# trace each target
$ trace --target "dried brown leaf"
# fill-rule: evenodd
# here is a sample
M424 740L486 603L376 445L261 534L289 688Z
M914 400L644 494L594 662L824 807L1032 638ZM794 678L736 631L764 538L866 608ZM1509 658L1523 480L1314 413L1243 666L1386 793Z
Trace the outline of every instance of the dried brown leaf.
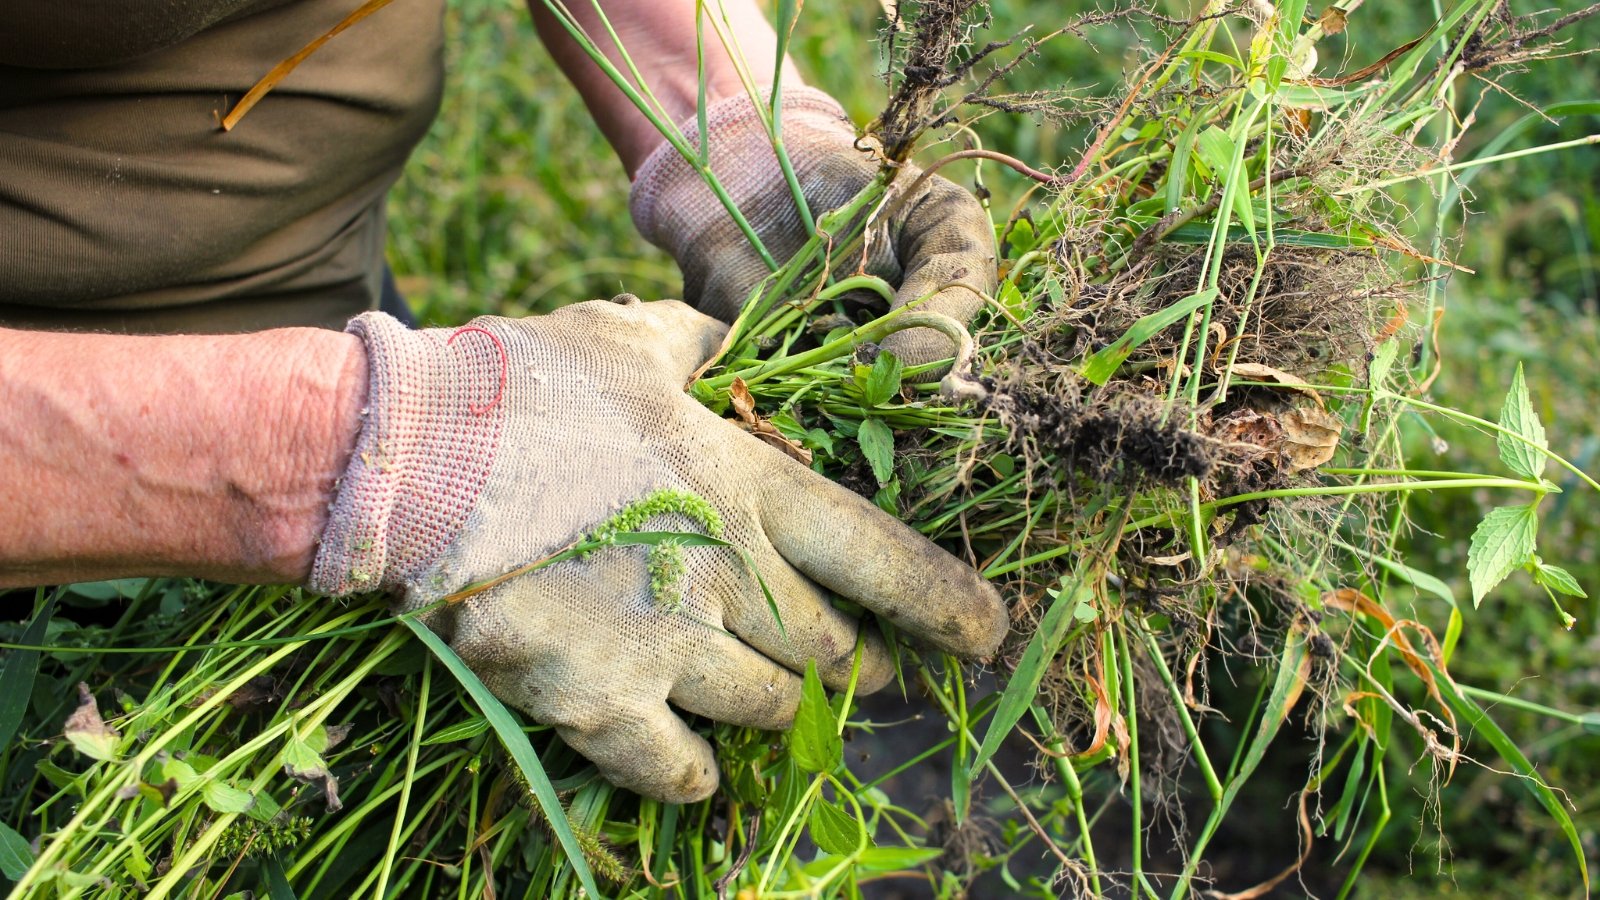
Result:
M735 378L730 388L730 401L733 409L741 422L747 425L753 425L758 422L758 418L754 412L755 404L753 397L746 384L741 378Z
M1251 380L1272 383L1303 394L1313 399L1319 407L1324 405L1321 397L1315 390L1306 385L1306 379L1264 364L1243 362L1235 364L1232 368L1233 375Z
M92 692L86 683L78 682L79 706L67 719L64 725L64 735L80 753L100 761L114 759L120 734L104 722Z
M1291 471L1300 471L1317 467L1331 460L1337 448L1343 423L1338 417L1316 408L1292 409L1279 419L1285 433L1282 445L1284 454L1289 460Z

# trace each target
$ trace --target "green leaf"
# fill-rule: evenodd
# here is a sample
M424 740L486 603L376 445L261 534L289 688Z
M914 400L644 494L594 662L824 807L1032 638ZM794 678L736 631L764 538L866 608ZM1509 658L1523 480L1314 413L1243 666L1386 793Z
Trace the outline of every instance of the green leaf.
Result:
M880 486L887 484L892 477L894 465L894 436L888 425L880 419L868 418L862 422L856 437L859 445L872 470L875 478Z
M878 355L867 375L862 386L864 397L869 407L881 406L898 396L901 388L903 364L892 352L882 351Z
M813 808L808 827L813 840L823 851L839 856L848 856L855 853L869 842L864 825L859 819L836 804L819 798Z
M1552 817L1573 848L1585 889L1590 885L1585 846L1563 802L1542 778L1523 752L1474 700L1460 692L1452 680L1423 656L1424 662L1433 672L1433 680L1447 704L1461 720L1458 730L1462 733L1485 738L1518 777L1514 779L1527 789Z
M1322 249L1372 248L1374 244L1371 234L1365 233L1358 227L1352 227L1351 232L1344 234L1306 231L1302 229L1278 228L1272 231L1273 241L1280 246L1304 247ZM1177 227L1163 239L1165 243L1196 245L1206 245L1212 241L1215 223L1211 221L1193 221ZM1248 241L1252 234L1242 226L1229 226L1225 239L1228 244Z
M420 621L409 617L401 620L436 656L447 667L473 698L496 732L506 750L516 763L534 794L546 822L555 835L567 861L590 897L602 897L580 845L550 780L519 723L450 647Z
M1258 723L1255 734L1245 754L1240 758L1234 773L1227 782L1219 808L1225 812L1262 761L1268 748L1289 716L1305 685L1307 673L1307 653L1305 636L1292 630L1286 637L1273 685Z
M67 718L64 728L64 735L77 751L95 760L107 761L116 759L120 735L104 723L94 696L86 684L80 682L78 686L80 701L79 707Z
M1141 318L1113 343L1098 351L1086 360L1081 371L1082 377L1098 385L1104 385L1132 352L1136 348L1185 317L1214 300L1219 294L1218 288L1210 288L1178 301L1172 306Z
M1588 598L1586 593L1573 575L1564 569L1537 561L1535 571L1535 578L1538 583L1554 591L1578 598Z
M1468 555L1468 572L1475 606L1510 573L1525 564L1535 551L1537 520L1535 502L1527 505L1495 508L1487 514L1472 535Z
M250 809L255 799L247 792L220 781L208 781L202 789L202 799L205 805L216 812L224 814L241 814Z
M142 842L134 838L130 842L128 853L123 862L124 869L130 877L139 881L148 880L155 871Z
M289 884L280 858L275 855L266 858L263 862L262 867L269 894L270 900L297 900L295 893Z
M1532 407L1524 377L1522 364L1519 362L1515 370L1510 388L1505 399L1500 416L1499 426L1527 440L1528 444L1505 433L1496 435L1500 458L1515 473L1531 479L1538 479L1545 467L1547 457L1541 450L1547 449L1548 443L1544 429Z
M8 879L15 882L21 879L32 865L34 858L32 851L27 841L7 824L0 822L0 871Z
M789 737L790 755L802 770L814 773L830 772L842 762L842 741L835 727L836 723L813 659L808 661L802 687L802 696Z
M325 762L309 741L291 736L281 754L281 762L286 773L293 777L302 779L319 778L328 771ZM166 776L176 778L181 788L185 782L184 776L174 774L170 769L163 770Z
M1379 345L1374 351L1368 367L1368 386L1376 390L1385 386L1388 382L1393 365L1397 358L1400 345L1400 341L1396 339L1391 339Z
M899 510L898 506L901 487L899 478L893 478L890 482L879 489L872 498L874 504L891 516L899 517Z
M282 808L270 794L264 791L253 796L254 803L245 811L251 819L262 822L269 822L281 812Z
M7 652L3 671L0 675L0 752L7 750L20 725L33 690L40 655L39 651L16 650ZM38 646L43 642L56 604L57 594L51 593L21 637L20 644Z
M1081 569L1064 579L1061 589L1048 592L1053 596L1050 606L1031 638L1012 676L1006 685L979 750L968 770L973 778L994 754L1034 699L1049 664L1059 650L1069 627L1076 619L1076 610L1091 597L1087 569Z
M883 871L907 869L928 863L942 855L943 851L938 848L888 847L874 847L863 851L857 858L857 863L861 868Z
M1234 144L1231 138L1221 129L1212 124L1199 133L1195 148L1196 156L1209 177L1220 178L1230 169L1234 150Z
M443 729L420 742L420 746L425 746L469 739L484 733L490 726L486 717L478 716L452 726Z

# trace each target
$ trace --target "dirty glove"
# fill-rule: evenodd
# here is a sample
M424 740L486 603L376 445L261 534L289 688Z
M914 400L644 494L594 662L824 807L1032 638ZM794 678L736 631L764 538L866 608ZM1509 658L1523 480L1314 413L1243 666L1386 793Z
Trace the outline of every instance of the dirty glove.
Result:
M480 318L459 329L409 331L381 312L361 315L348 328L367 344L370 388L363 426L316 558L310 586L331 595L383 587L401 592L408 611L545 557L596 530L629 504L671 489L656 511L625 525L628 530L715 532L748 552L776 601L782 629L740 554L726 547L687 546L652 563L646 546L612 546L523 574L432 613L427 621L505 702L550 725L615 784L668 801L685 802L706 797L719 783L711 748L680 717L680 711L753 728L782 729L791 724L807 659L815 659L824 682L838 689L850 677L859 624L829 603L831 589L930 645L967 656L993 653L1008 626L998 595L973 570L876 508L705 409L681 389L691 372L715 351L726 326L673 300L645 304L626 296L616 302L592 301L528 319ZM868 628L858 690L877 689L892 676L883 638ZM721 524L694 515L694 507L707 503Z
M646 238L672 255L683 272L685 297L703 311L730 322L769 269L704 181L670 144L662 144L637 172L630 199L633 221ZM929 177L910 198L902 196L922 173L909 164L894 177L887 220L875 222L868 237L866 271L897 285L896 307L956 280L991 295L997 285L993 231L986 212L969 192L939 176ZM742 95L714 103L707 111L710 166L776 261L783 264L809 238L765 131L749 98ZM879 160L864 141L858 150L855 132L841 107L828 95L806 87L782 91L782 123L785 146L813 217L844 205L878 174ZM896 332L883 345L909 366L949 357L950 342L928 328ZM952 286L920 307L967 323L984 302L974 291ZM836 273L854 274L860 256L832 260ZM682 125L692 144L699 146L694 119Z

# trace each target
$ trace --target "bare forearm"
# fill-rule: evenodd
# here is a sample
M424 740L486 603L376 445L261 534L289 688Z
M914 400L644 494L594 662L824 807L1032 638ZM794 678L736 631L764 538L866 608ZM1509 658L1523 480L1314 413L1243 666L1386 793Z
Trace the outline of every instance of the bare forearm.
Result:
M313 329L286 329L250 335L149 337L49 334L0 330L0 585L22 585L140 575L182 574L244 582L292 582L306 577L337 479L356 436L366 383L364 352L356 337Z
M628 53L672 122L683 122L695 113L698 95L695 17L695 0L612 0L601 4ZM527 0L540 35L557 62L577 89L630 176L662 140L662 136L572 39L543 0ZM769 86L773 75L777 41L772 28L752 0L712 0L706 4L706 16L720 16L725 9L732 34L756 85ZM708 103L745 91L733 63L708 20L704 28ZM628 71L593 6L586 1L567 5L582 26L619 70ZM784 83L793 86L803 83L791 62L785 61Z

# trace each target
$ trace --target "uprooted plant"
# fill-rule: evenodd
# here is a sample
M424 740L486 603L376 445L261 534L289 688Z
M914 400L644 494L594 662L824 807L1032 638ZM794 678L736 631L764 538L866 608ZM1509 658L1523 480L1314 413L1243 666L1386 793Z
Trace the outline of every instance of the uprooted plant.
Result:
M809 677L791 736L713 726L724 786L713 800L680 809L618 793L542 726L521 727L435 639L427 643L460 684L436 680L436 661L374 602L351 608L290 602L287 590L208 592L170 581L139 584L114 626L54 632L47 678L57 685L117 686L122 713L105 721L92 694L43 709L8 753L7 821L41 841L17 891L205 896L256 884L305 896L356 894L573 896L583 886L619 895L858 896L862 882L917 873L946 896L998 868L1020 894L1193 891L1212 838L1285 728L1302 722L1322 748L1286 825L1353 851L1345 895L1388 820L1382 759L1411 747L1446 780L1481 740L1568 835L1585 885L1584 851L1563 801L1474 699L1494 695L1454 683L1447 668L1466 616L1446 583L1394 555L1407 504L1433 490L1490 489L1522 501L1490 512L1474 532L1469 573L1475 603L1519 568L1557 597L1583 589L1534 553L1540 500L1557 490L1543 475L1550 461L1599 486L1549 449L1519 372L1496 422L1431 404L1447 236L1441 215L1427 234L1387 190L1406 180L1430 182L1448 203L1455 175L1488 160L1449 161L1461 135L1452 105L1463 80L1555 52L1560 28L1510 17L1499 0L1464 0L1423 34L1361 68L1330 74L1316 61L1319 40L1358 25L1361 0L1340 0L1308 23L1305 2L1214 4L1187 21L1135 10L1069 19L1047 34L983 43L985 5L974 0L934 0L896 8L884 35L892 98L873 128L885 161L882 176L844 207L818 216L816 236L754 292L719 359L689 388L701 401L939 540L1003 588L1014 630L991 667L998 690L953 659L899 647L900 688L923 694L950 729L885 775L862 779L844 761L842 733L887 731ZM1013 208L994 207L1000 287L968 332L913 305L887 311L893 288L859 269L878 214L917 186L895 176L916 145L942 133L960 145L925 170L976 159L984 176L1032 180ZM1005 77L1044 41L1076 39L1105 26L1135 29L1156 47L1116 97L1090 103L1052 91L1000 93ZM1413 469L1405 457L1404 413L1468 420L1496 434L1506 474ZM1095 122L1082 157L1049 167L977 146L973 122L989 115L1087 116ZM950 797L933 818L917 814L882 785L935 756L950 763ZM1231 745L1207 731L1219 667L1246 673L1258 692ZM1143 842L1150 817L1193 810L1177 872L1148 872ZM911 368L877 345L897 329L932 326L951 338L953 360ZM1401 587L1450 601L1443 631L1398 611ZM1130 828L1117 860L1095 845L1102 812L1124 803ZM668 585L673 550L628 548L636 522L587 552L648 552ZM55 603L43 595L20 646L44 644ZM143 636L179 634L179 645L123 656L109 650ZM996 755L1004 741L1029 748L1036 767L1018 771ZM6 679L37 664L39 650L16 649ZM798 10L780 2L778 32L786 41ZM1260 892L1295 874L1294 858ZM702 25L730 40L709 10Z

